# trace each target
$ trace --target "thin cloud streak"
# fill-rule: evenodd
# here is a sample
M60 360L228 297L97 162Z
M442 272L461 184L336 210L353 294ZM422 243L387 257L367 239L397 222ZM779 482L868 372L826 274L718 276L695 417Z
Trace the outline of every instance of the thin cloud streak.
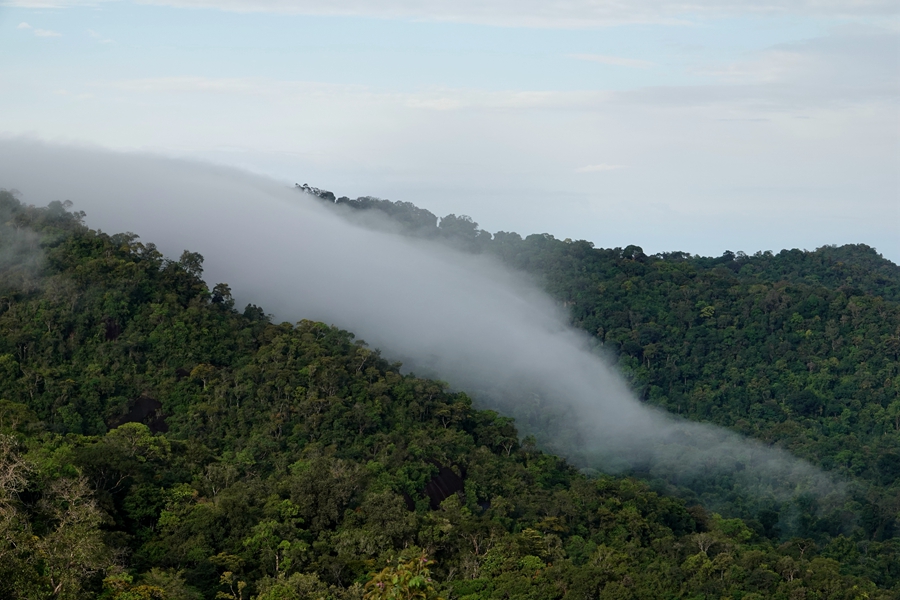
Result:
M578 60L593 62L614 66L620 66L624 67L645 69L655 66L654 62L643 60L626 58L614 56L593 54L570 54L569 57Z
M703 0L689 4L667 0L646 0L626 3L610 1L573 0L551 3L540 0L440 0L424 3L413 0L391 0L375 3L362 0L336 0L325 3L314 0L140 0L142 4L192 9L211 9L236 12L339 16L463 23L508 27L559 28L579 29L637 23L686 24L700 18L723 18L741 16L869 17L896 20L896 7L891 0L835 0L828 2L813 0L790 0L786 2L746 2L739 0ZM0 5L27 8L63 8L98 5L115 0L3 0Z
M17 29L22 30L27 30L32 31L33 35L37 37L61 37L62 34L54 31L45 29L35 28L26 22L21 22L17 27Z
M113 44L116 42L109 38L105 38L105 37L93 30L90 29L86 31L90 37L98 41L98 43L105 44Z
M99 6L106 3L120 1L118 0L0 0L0 7L10 7L30 9L49 9L54 10L59 9L80 8L87 7L91 8Z
M587 165L576 169L575 171L579 173L585 173L602 172L613 171L627 168L627 165L605 164L596 164L594 165Z

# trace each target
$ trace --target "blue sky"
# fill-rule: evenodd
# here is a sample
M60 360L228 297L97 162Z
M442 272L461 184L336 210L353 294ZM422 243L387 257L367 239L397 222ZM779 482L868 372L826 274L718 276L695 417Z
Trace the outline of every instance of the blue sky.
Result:
M863 242L900 263L900 72L900 20L891 2L699 2L686 13L680 4L657 1L614 4L588 1L380 2L284 0L158 0L150 2L55 0L0 0L0 135L157 153L223 163L353 196L365 194L413 202L438 214L469 213L486 228L588 239L603 247L637 244L652 252L678 249L704 254Z

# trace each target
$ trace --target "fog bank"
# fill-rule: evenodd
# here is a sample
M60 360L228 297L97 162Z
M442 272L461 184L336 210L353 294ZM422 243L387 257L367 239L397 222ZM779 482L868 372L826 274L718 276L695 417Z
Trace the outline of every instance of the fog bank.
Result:
M462 253L432 241L411 239L353 224L319 201L291 189L292 182L279 182L228 169L146 155L49 145L22 139L0 140L0 187L20 189L22 201L37 205L68 199L87 214L87 225L112 233L133 231L174 259L185 249L203 254L207 283L228 282L239 305L256 303L280 320L316 319L351 331L392 360L401 360L420 375L436 376L473 395L480 406L518 417L520 429L537 434L542 447L567 457L579 466L612 470L638 467L679 481L700 474L738 474L757 494L784 499L802 488L824 495L835 488L826 476L808 464L783 452L715 427L684 421L637 401L614 370L592 352L587 335L572 329L554 302L527 279L486 258Z

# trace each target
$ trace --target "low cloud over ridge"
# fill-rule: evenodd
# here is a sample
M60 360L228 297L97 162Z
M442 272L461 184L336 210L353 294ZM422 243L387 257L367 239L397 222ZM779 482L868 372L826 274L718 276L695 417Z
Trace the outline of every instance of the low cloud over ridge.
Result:
M228 169L146 155L47 145L26 140L0 140L0 187L18 187L24 201L39 205L68 199L88 214L87 225L110 232L135 231L169 256L178 256L184 248L204 254L207 282L229 282L239 301L258 303L280 320L316 319L350 330L392 359L402 360L422 375L436 376L474 395L480 405L519 417L522 429L536 433L544 447L568 457L578 465L612 470L638 468L674 479L736 471L758 495L784 499L801 487L825 496L835 485L814 467L788 454L718 428L681 420L637 401L617 373L593 352L588 336L571 328L554 302L525 278L485 258L461 253L435 242L410 239L352 223L333 210L279 182Z

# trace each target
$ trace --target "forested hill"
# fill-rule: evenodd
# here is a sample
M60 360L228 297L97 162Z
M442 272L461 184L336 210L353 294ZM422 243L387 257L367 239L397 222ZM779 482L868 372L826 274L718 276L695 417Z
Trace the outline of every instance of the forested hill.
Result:
M516 266L534 272L546 271L548 266L570 270L563 279L571 279L573 262L584 275L607 271L600 265L621 258L636 259L645 264L660 261L676 261L689 263L700 271L723 267L744 278L770 282L802 283L843 290L850 295L870 295L900 302L900 267L884 258L874 249L864 244L822 247L814 251L797 250L759 251L752 255L741 252L725 251L721 257L704 257L676 251L646 256L638 245L624 248L598 249L589 241L558 240L548 234L533 234L522 240L518 234L500 231L494 234L484 230L469 216L450 214L439 219L434 213L408 202L386 200L372 197L352 199L310 186L297 184L297 188L328 203L350 208L359 213L372 212L387 217L405 234L419 237L444 240L462 248L477 252L488 251L497 252ZM513 246L506 252L499 252L499 246ZM585 253L585 246L595 251ZM535 254L549 254L537 258Z
M573 323L616 354L620 369L642 399L692 419L717 423L782 447L857 483L856 505L849 510L859 515L867 538L897 541L900 523L900 299L900 268L864 245L748 254L729 252L713 259L676 252L647 256L638 245L603 250L586 241L559 240L544 233L523 238L516 233L483 231L470 217L449 215L441 219L411 204L370 198L348 199L310 188L306 189L326 202L353 209L346 216L373 211L388 216L407 235L443 240L459 248L495 256L508 265L533 275L569 312Z
M899 552L882 519L874 529L850 512L847 536L812 526L800 537L785 536L771 518L734 520L655 492L637 479L605 476L588 478L519 437L509 418L475 409L465 393L452 393L438 383L405 375L347 332L315 322L273 324L256 305L235 311L228 285L202 282L202 256L187 251L175 262L132 234L108 235L91 230L61 203L35 209L0 191L0 598L22 599L186 600L219 598L273 600L390 598L529 599L636 598L896 598L900 591ZM691 329L711 328L704 305ZM633 254L621 264L646 265ZM618 334L603 333L612 345Z

